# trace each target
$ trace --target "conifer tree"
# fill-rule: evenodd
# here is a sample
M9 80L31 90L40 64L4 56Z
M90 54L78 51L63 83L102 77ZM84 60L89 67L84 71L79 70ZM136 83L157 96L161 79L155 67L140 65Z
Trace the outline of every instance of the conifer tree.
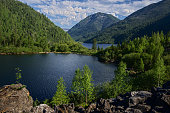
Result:
M163 59L159 56L158 57L154 65L153 71L154 73L154 77L156 82L155 86L158 87L160 87L163 83L163 82L165 79L166 74L165 76L166 67L165 67Z
M99 45L97 50L100 51L100 48Z
M55 94L52 99L51 104L54 105L68 104L69 100L69 98L66 91L66 86L65 88L63 77L62 77L56 82L58 83L57 86L57 90Z
M131 90L132 86L130 85L128 76L127 75L126 68L126 64L121 61L119 65L117 70L115 72L115 77L112 82L113 88L113 97L115 97L119 95L119 94L123 94Z
M93 44L92 49L96 50L97 48L97 43L96 39L97 38L93 39Z
M19 83L21 78L22 78L21 73L21 71L19 67L18 67L14 70L18 71L16 73L16 83Z
M93 94L93 83L90 82L94 81L92 79L92 73L88 66L86 64L83 69L83 74L82 85L84 90L84 94L86 98L85 99L86 104L89 103L87 102L93 98L92 92Z
M80 97L86 104L92 100L94 96L93 95L93 91L94 87L92 81L93 81L92 77L92 73L88 66L86 64L83 68L83 70L81 70L78 68L75 73L75 77L73 78L72 85L72 89L74 93L75 94L79 96L77 97Z
M144 65L142 57L140 60L140 65L139 70L143 72L144 70Z

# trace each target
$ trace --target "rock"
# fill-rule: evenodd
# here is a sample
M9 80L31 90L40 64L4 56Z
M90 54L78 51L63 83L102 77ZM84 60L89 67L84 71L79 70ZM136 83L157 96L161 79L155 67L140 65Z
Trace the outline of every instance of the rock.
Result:
M152 106L147 105L139 104L134 108L141 110L142 112L146 112L150 111L151 107Z
M121 96L117 96L116 99L119 103L120 102L124 100Z
M151 92L145 91L141 91L135 92L137 91L133 91L132 93L131 91L131 96L133 96L129 98L129 106L134 106L140 103L145 103L147 99L148 101L148 98L151 98L152 94Z
M92 105L91 103L87 109L87 113L94 112L96 109L96 103L92 103Z
M101 111L106 112L110 112L111 110L111 109L110 105L109 100L106 100L101 98L97 103L96 107L100 109Z
M137 96L133 97L130 97L129 100L129 106L132 107L130 106L135 106L140 103L144 103L145 99L146 98L140 97L135 97Z
M166 103L167 103L167 106L168 104L170 108L170 95L166 95L164 94L161 99Z
M33 107L33 100L31 96L29 95L29 91L26 89L24 85L20 84L15 84L11 85L7 85L0 88L0 112L8 112L17 113L30 112L30 111Z
M152 96L152 93L147 91L136 91L138 92L134 91L132 92L131 93L132 98L134 96L136 96L148 98Z
M80 106L75 108L73 104L66 104L58 106L57 106L53 109L47 105L45 104L40 104L40 105L33 108L32 105L33 105L33 101L31 96L29 96L29 92L28 91L22 84L8 85L1 88L0 89L0 112L5 112L10 113L8 112L15 113L44 113L144 113L148 112L155 113L170 113L170 93L169 84L167 83L169 85L164 85L164 87L162 88L152 88L152 93L147 91L135 91L121 95L117 96L116 98L106 99L100 99L95 103L91 103L86 109Z
M74 103L70 103L72 104L65 104L58 106L54 109L57 113L75 113L74 108L75 110L74 105Z
M53 109L47 105L45 104L40 104L40 105L33 108L33 113L54 113L54 109Z
M162 106L156 106L151 110L155 112L160 112L164 111L164 107Z
M125 113L142 113L142 111L138 109L128 108L125 110Z
M77 107L75 109L76 112L81 113L85 113L85 109L81 106Z
M114 109L119 112L124 112L124 107L122 106L118 106Z

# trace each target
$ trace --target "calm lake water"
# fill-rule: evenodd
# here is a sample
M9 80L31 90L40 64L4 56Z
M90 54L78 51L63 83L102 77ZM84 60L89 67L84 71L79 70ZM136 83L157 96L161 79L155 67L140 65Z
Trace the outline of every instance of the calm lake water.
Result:
M30 92L31 96L35 99L43 100L46 98L51 98L54 94L56 90L57 80L61 77L63 77L66 83L67 89L67 91L70 91L70 89L71 84L72 80L73 76L74 78L75 70L79 67L81 70L85 64L87 64L93 72L93 79L94 84L96 84L111 80L114 76L114 71L117 67L113 64L106 64L99 62L97 58L92 56L88 56L73 54L59 54L49 53L51 54L47 54L25 55L0 55L0 86L15 83L15 68L19 66L22 71L22 76L21 83L26 85Z
M112 45L113 44L97 44L97 49L99 45L100 48L104 47L102 48L104 49ZM94 44L91 43L83 43L81 44L89 49L92 49L92 45ZM115 44L114 43L114 45L115 45Z

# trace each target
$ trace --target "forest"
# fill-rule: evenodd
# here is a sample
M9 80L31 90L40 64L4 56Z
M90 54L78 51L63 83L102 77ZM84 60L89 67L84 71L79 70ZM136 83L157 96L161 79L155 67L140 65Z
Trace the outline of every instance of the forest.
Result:
M102 98L106 99L110 98L114 98L120 94L124 94L131 91L144 90L149 90L153 87L161 87L165 82L170 81L170 58L169 54L170 42L170 34L164 35L162 31L161 33L158 32L153 34L151 37L145 36L141 38L137 38L131 41L127 41L117 45L118 46L113 46L109 47L104 50L99 49L95 51L98 51L96 55L103 61L108 62L114 62L119 65L115 73L115 77L111 80L102 84L94 85L92 77L93 73L86 64L83 69L79 69L79 68L75 71L75 75L72 81L71 92L66 92L65 82L62 77L58 81L57 90L52 99L47 99L42 102L35 100L34 104L35 106L41 103L44 103L54 107L54 105L58 105L71 103L75 103L76 106L84 106L84 107L90 103ZM97 49L95 46L96 44L96 40L94 40L94 44L93 49Z
M58 27L53 23L44 15L37 12L32 8L27 5L15 0L0 0L0 53L10 53L14 54L19 53L28 53L49 52L78 52L82 53L87 49L81 45L82 44L76 42L71 38L69 34L59 27Z

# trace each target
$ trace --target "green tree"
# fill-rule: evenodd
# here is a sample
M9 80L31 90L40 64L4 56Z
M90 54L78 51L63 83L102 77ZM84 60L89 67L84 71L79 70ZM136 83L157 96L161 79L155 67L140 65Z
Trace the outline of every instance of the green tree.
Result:
M97 42L95 37L93 40L93 44L92 49L96 50L97 48Z
M43 102L43 104L46 104L50 106L50 100L49 99L45 99Z
M72 86L71 87L73 91L74 92L72 92L74 96L72 98L75 103L82 103L83 101L83 91L81 82L83 75L82 76L82 72L79 68L75 71L75 75L72 81Z
M100 51L100 48L99 45L97 50Z
M103 50L103 44L101 50L102 52Z
M65 88L63 77L62 77L56 82L58 83L57 86L57 90L55 94L52 99L51 104L54 106L55 105L68 104L69 100L69 98L66 91L66 86Z
M126 69L126 64L121 61L116 71L115 72L115 77L113 81L112 80L113 90L113 97L115 97L119 95L119 94L123 94L131 90L132 86L130 85L130 81L127 74Z
M86 64L83 68L83 70L81 70L78 68L75 73L75 77L73 78L72 85L72 89L75 94L79 96L77 97L80 97L86 104L92 100L94 98L93 93L94 87L92 81L93 81L92 77L92 73L88 66Z
M92 73L88 66L86 64L83 69L83 75L82 84L84 91L84 93L86 98L85 101L87 105L89 99L90 101L93 97L92 92L93 94L93 88L94 90L93 85L94 84L90 82L94 81L92 79Z
M104 57L105 61L109 61L109 60L110 56L109 58L110 55L108 51L106 51Z
M144 65L142 57L140 60L140 65L139 70L143 72L144 70Z
M165 76L166 67L165 67L163 59L159 56L158 57L154 65L154 69L153 67L154 73L154 77L156 82L155 86L158 87L160 87L163 83L163 82L165 79L166 74Z
M40 102L36 97L36 99L33 103L33 105L34 107L39 105L40 103Z
M16 69L15 67L16 73L16 83L19 83L21 78L22 78L21 73L22 69L21 71L19 67L17 67Z

